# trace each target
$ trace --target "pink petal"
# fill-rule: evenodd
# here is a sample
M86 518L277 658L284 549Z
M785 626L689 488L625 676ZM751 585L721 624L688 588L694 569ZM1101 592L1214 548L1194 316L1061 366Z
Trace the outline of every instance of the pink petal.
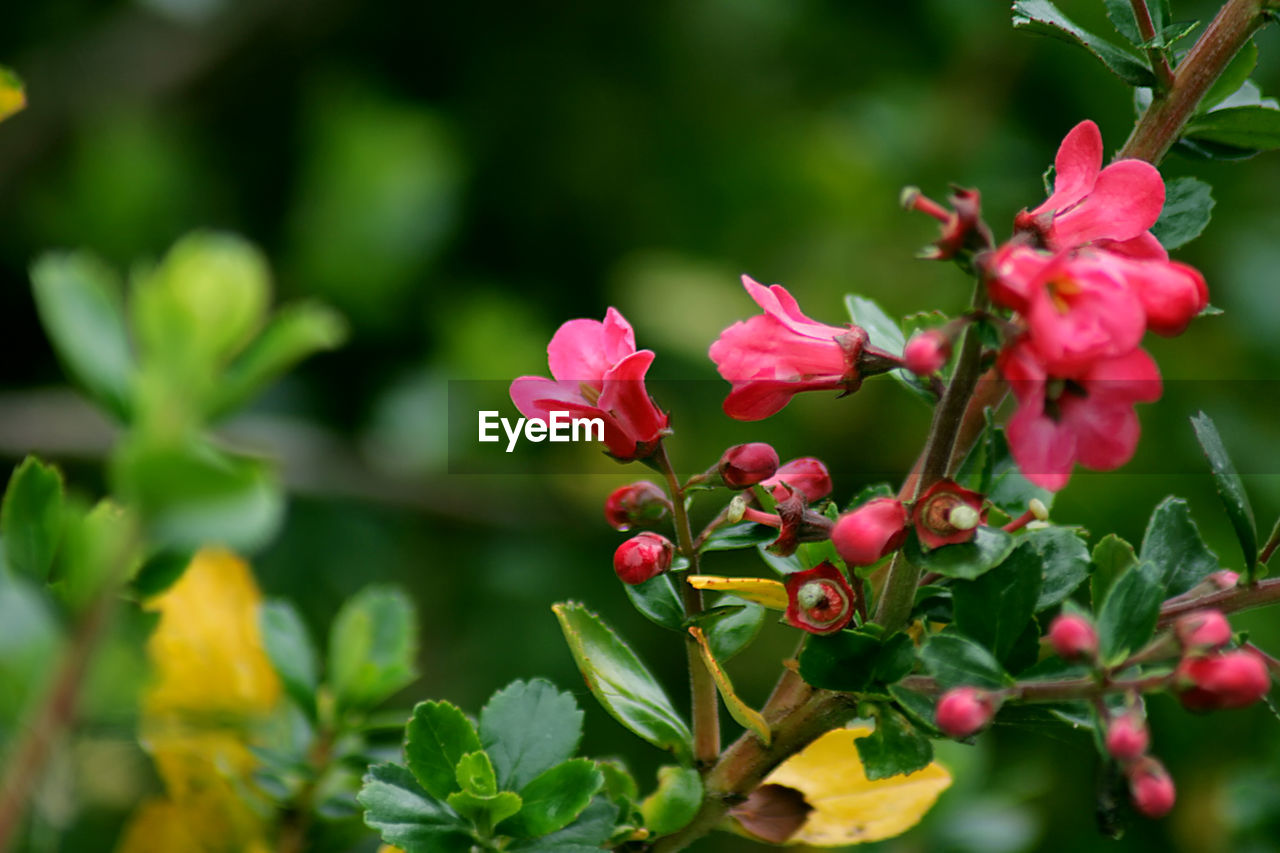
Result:
M1070 429L1075 435L1079 463L1090 469L1104 471L1121 467L1132 458L1140 437L1140 425L1136 414L1130 406L1112 404L1089 397L1074 397L1065 394L1061 401L1061 426Z
M1137 260L1168 260L1168 252L1150 231L1146 231L1136 237L1123 241L1101 240L1094 244L1096 248Z
M1088 244L1098 240L1126 241L1139 236L1156 222L1164 205L1165 191L1163 180L1155 167L1145 161L1131 159L1114 162L1100 172L1092 192L1073 207L1055 215L1050 237L1053 247L1063 249Z
M636 351L634 332L630 324L616 308L608 307L603 325L602 347L604 358L610 365L615 364Z
M605 372L614 364L605 356L604 337L604 324L596 320L584 319L575 319L566 322L560 326L548 345L548 361L552 376L558 380L570 382L583 382L599 384Z
M845 363L843 351L832 339L817 339L797 334L772 315L764 313L726 328L708 350L722 377L732 382L756 377L762 374L781 379L794 379L811 375L839 374L844 371Z
M1160 261L1150 261L1128 264L1131 271L1129 280L1145 310L1148 328L1159 335L1174 336L1182 333L1188 325L1208 304L1208 290L1202 274L1188 265L1176 262Z
M747 275L742 275L742 281L749 294L763 310L793 332L799 335L828 340L844 333L846 329L820 323L809 318L800 310L798 303L783 286L775 284L766 288Z
M1097 361L1080 380L1090 398L1098 398L1114 403L1132 404L1138 402L1153 402L1161 397L1162 385L1158 369L1153 359L1144 350L1136 349L1122 356Z
M648 443L657 439L668 424L668 417L656 407L645 386L645 375L654 358L654 352L647 350L641 350L625 358L606 374L597 407L613 416L622 431L637 443Z
M1103 141L1097 125L1091 120L1081 122L1072 129L1063 140L1055 158L1055 175L1054 192L1046 201L1032 212L1032 216L1049 211L1064 210L1079 201L1092 191L1102 166L1103 154Z
M576 382L558 382L544 377L530 376L522 376L511 382L509 394L518 411L527 418L547 421L549 411L560 410L569 405L578 406L588 405L582 395Z
M1012 454L1024 476L1035 484L1052 491L1060 490L1068 482L1076 457L1076 439L1073 433L1039 412L1036 406L1023 406L1018 409L1008 423L1007 436Z
M834 390L843 388L844 384L838 376L805 381L794 381L765 378L750 380L736 384L724 402L723 406L725 413L736 420L749 421L760 420L775 414L787 405L794 394L810 390Z
M997 366L1000 373L1008 382L1017 400L1024 405L1038 401L1042 405L1045 391L1046 375L1043 365L1039 361L1028 339L1024 337L1001 352L997 361Z

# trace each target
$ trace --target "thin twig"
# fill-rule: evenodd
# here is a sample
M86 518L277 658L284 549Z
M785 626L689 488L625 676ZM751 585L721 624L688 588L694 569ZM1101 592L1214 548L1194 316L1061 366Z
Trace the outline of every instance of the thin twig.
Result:
M1152 44L1157 36L1149 8L1145 0L1130 0L1140 35L1144 42L1148 44L1146 52L1162 91L1169 91L1174 86L1174 74L1164 50Z

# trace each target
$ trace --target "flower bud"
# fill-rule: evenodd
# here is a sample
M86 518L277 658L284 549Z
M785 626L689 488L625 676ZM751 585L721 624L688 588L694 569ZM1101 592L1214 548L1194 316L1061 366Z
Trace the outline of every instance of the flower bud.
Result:
M1058 656L1067 661L1092 660L1096 655L1098 650L1098 637L1094 626L1084 617L1076 614L1064 613L1056 617L1051 623L1048 634L1051 645Z
M617 576L625 583L632 585L643 583L670 569L675 550L674 544L664 536L653 532L645 531L622 543L614 553L614 566Z
M788 624L814 634L828 634L838 631L847 625L852 618L854 593L842 573L832 564L825 561L813 569L788 575L786 586L789 602L785 617Z
M1147 752L1149 744L1149 733L1144 720L1136 711L1121 715L1111 720L1107 728L1105 742L1109 754L1118 761L1125 763L1133 762Z
M1165 768L1158 760L1148 757L1132 765L1128 772L1131 799L1136 810L1143 815L1150 818L1161 818L1172 809L1176 798L1176 790L1172 779Z
M806 502L811 504L829 495L832 490L832 482L827 468L822 461L811 457L802 457L788 462L779 467L775 475L763 481L761 485L770 491L775 501L785 500L789 495L787 487L803 496Z
M831 539L840 557L849 565L858 566L872 565L886 555L899 548L905 539L908 517L906 509L900 501L890 498L877 498L840 517L836 522L831 532Z
M1194 657L1183 657L1174 674L1175 689L1179 690L1178 697L1183 706L1194 711L1241 708L1259 701L1270 690L1270 677L1265 662L1257 655L1245 649Z
M666 518L670 511L670 503L662 489L654 483L646 481L640 481L617 489L609 495L605 502L604 513L609 524L617 530L625 531L637 526L649 526Z
M1229 570L1220 570L1209 575L1206 579L1218 590L1225 590L1233 588L1239 583L1239 573Z
M951 354L951 342L940 330L932 329L918 332L907 342L903 352L904 367L919 376L931 376L945 365Z
M936 708L936 721L939 729L951 738L965 738L985 728L991 721L999 705L998 697L989 691L973 687L959 687L950 690L943 694Z
M936 548L951 544L956 544L972 540L976 528L986 520L982 494L964 488L951 480L941 480L930 487L916 501L912 511L912 520L922 544L929 548Z
M718 464L718 470L721 478L727 487L733 489L746 489L775 475L779 467L779 458L776 452L769 444L756 442L732 446L724 452Z
M1225 615L1220 610L1208 609L1186 614L1178 619L1175 625L1175 633L1183 648L1187 650L1204 651L1218 649L1230 642L1232 635L1232 629Z

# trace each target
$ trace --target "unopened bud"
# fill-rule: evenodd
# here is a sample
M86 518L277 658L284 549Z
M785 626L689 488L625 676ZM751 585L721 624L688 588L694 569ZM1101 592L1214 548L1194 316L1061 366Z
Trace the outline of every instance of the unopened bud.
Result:
M1134 761L1146 753L1149 745L1149 733L1145 722L1137 712L1129 712L1114 718L1107 727L1105 743L1108 751L1113 758L1123 763Z
M757 442L732 446L724 452L718 464L718 472L725 485L732 489L746 489L775 475L779 467L779 458L775 450L769 444Z
M1128 774L1131 798L1135 808L1138 812L1149 818L1161 818L1172 809L1176 799L1176 791L1173 781L1165 767L1156 759L1148 757L1141 760L1130 767Z
M801 493L807 503L811 504L829 495L832 490L832 482L827 468L821 460L810 457L802 457L781 465L773 476L759 484L769 490L775 501L782 501L789 497L792 491Z
M1255 652L1239 650L1200 656L1185 656L1174 672L1174 685L1183 706L1194 711L1242 708L1259 701L1271 688L1270 676L1265 662Z
M1059 615L1052 621L1048 633L1049 640L1056 654L1065 660L1070 661L1093 659L1098 652L1098 636L1094 627L1085 617L1075 614L1064 613Z
M1192 612L1180 617L1175 624L1175 634L1184 649L1203 651L1221 648L1231 641L1232 629L1226 617L1221 611L1211 609Z
M987 726L991 721L1000 703L997 695L992 692L973 687L958 687L945 692L940 699L936 711L936 721L939 729L950 737L960 739L974 734Z
M901 546L906 537L908 516L906 509L901 502L890 498L877 498L840 517L831 531L831 539L839 555L848 565L857 566L871 565Z
M649 526L663 520L670 513L670 503L662 489L652 482L640 481L617 489L609 495L605 502L604 513L609 524L619 531L625 531L637 526Z
M615 571L620 580L630 585L641 584L668 570L671 566L675 551L675 545L663 535L647 531L641 533L622 543L615 551L614 560Z
M929 376L935 373L945 365L951 354L951 341L944 333L936 329L917 332L907 343L903 352L903 360L905 368L919 376Z

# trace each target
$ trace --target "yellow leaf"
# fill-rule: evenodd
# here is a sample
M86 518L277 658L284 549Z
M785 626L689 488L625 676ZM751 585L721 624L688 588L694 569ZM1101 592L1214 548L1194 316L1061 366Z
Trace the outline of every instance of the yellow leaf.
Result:
M399 848L393 847L388 845L382 845L376 853L405 853Z
M936 762L912 774L875 781L866 778L853 741L873 733L868 727L836 729L825 734L804 750L786 761L765 779L764 784L782 785L799 791L812 808L803 826L787 843L817 846L839 846L883 840L898 835L917 824L952 781L949 772Z
M726 592L775 610L786 610L788 606L788 598L784 584L776 580L755 578L742 578L700 575L691 575L686 578L688 583L698 589Z
M731 717L740 724L754 733L766 747L771 744L772 738L770 727L761 714L751 707L738 697L730 679L714 657L704 633L700 627L692 626L688 630L698 644L702 659L712 675Z
M0 122L23 109L26 105L26 99L24 87L19 77L7 68L0 66Z

